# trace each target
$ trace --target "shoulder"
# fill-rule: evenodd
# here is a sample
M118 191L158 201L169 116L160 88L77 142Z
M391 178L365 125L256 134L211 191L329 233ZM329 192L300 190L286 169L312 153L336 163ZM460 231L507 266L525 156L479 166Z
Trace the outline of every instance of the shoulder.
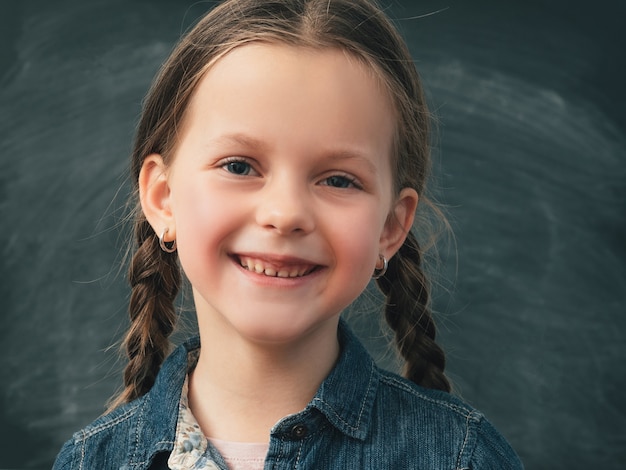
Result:
M102 465L104 459L120 462L124 460L121 454L127 454L129 445L128 438L131 432L138 424L140 411L145 400L145 396L141 398L118 408L107 414L98 418L93 422L74 434L64 445L58 455L53 470L63 470L88 468L95 463ZM92 459L97 455L96 463Z
M384 428L392 427L406 435L406 442L414 445L419 442L435 444L438 448L448 447L447 451L454 455L456 468L503 469L521 469L522 465L517 455L506 440L487 419L483 414L455 395L442 391L423 388L395 374L379 369L379 387L376 403L377 427Z
M458 397L450 393L438 390L424 388L396 374L378 368L380 382L379 399L384 403L397 403L406 409L412 410L416 413L424 413L437 415L443 419L457 420L464 422L468 420L475 421L482 419L482 414Z
M54 470L70 470L100 468L120 468L128 465L135 469L146 468L160 452L171 451L174 439L180 399L182 388L187 372L188 353L198 348L199 342L197 338L193 338L177 348L163 363L152 388L147 394L108 413L76 433L61 449L54 466Z

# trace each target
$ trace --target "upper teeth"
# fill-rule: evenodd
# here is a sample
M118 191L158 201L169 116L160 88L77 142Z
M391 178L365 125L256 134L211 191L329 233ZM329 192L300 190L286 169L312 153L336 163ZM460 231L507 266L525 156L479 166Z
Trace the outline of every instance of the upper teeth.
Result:
M265 265L262 261L249 258L240 258L240 262L241 266L251 271L271 277L292 278L302 276L306 274L311 269L310 266L286 266L278 268L270 265Z

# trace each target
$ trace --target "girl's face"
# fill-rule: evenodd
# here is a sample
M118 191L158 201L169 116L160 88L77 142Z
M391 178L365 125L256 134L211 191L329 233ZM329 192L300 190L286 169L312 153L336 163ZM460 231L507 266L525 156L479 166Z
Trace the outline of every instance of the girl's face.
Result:
M166 168L157 154L147 158L142 172L153 192L142 196L143 207L157 234L169 226L168 239L176 238L181 265L192 285L199 322L259 343L285 343L299 340L321 328L335 332L339 314L366 288L381 253L389 259L401 245L417 204L417 194L407 188L396 198L393 193L390 158L396 121L389 96L371 72L361 63L339 50L315 50L278 45L252 44L237 48L217 61L203 77L188 108L172 164ZM150 204L159 208L153 218Z

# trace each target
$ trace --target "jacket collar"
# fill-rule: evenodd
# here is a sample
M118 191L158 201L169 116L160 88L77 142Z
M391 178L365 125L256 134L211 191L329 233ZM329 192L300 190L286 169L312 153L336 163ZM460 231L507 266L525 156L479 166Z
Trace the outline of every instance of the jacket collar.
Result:
M378 370L374 362L346 323L342 319L339 324L338 337L341 348L341 354L334 368L321 385L307 409L315 408L320 411L333 426L343 433L355 439L364 440L368 434L375 399L380 379ZM179 346L164 362L151 390L141 399L136 428L132 434L132 438L135 442L130 464L131 467L141 467L150 462L156 453L164 451L173 451L182 389L188 370L188 353L200 347L199 337L194 337Z
M180 398L182 389L187 373L187 368L188 353L200 346L199 338L194 337L176 348L164 362L151 389L145 396L141 398L137 417L136 428L130 436L134 441L133 451L130 462L130 468L144 468L158 452L171 451L174 445Z
M315 408L322 412L330 423L340 431L355 439L364 440L368 433L375 400L380 380L380 374L374 362L368 353L345 322L341 320L339 324L338 337L341 348L341 352L338 362L327 378L323 382L308 408Z

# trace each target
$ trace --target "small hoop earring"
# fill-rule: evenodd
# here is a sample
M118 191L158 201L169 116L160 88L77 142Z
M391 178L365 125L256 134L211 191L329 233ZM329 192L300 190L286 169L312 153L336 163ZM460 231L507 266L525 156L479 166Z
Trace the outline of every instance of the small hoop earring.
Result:
M376 267L372 276L372 279L376 280L384 276L388 268L388 261L383 254L379 254L379 259L382 260L383 265L381 269Z
M159 243L160 247L164 252L169 253L174 253L177 248L176 239L171 242L165 242L164 238L165 234L167 234L169 230L168 228L165 228L159 238Z

